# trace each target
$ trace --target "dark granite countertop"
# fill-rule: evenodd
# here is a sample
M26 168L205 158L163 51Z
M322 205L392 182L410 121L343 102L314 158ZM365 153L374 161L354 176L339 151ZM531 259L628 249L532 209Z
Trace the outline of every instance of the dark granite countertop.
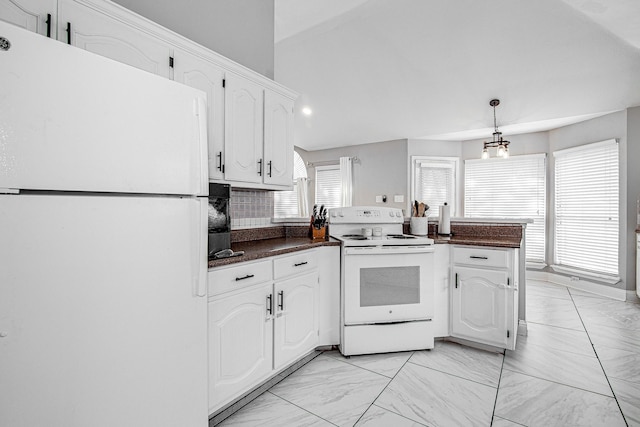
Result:
M515 248L520 248L520 237L496 236L458 236L454 235L450 237L435 235L429 235L428 237L432 238L436 244L453 244L462 245L483 246L492 247Z
M308 237L308 227L273 227L239 230L232 231L231 248L234 252L239 251L246 252L241 256L208 261L208 267L212 268L290 253L322 246L340 246L340 242L332 238L325 240L315 240ZM449 237L441 236L435 233L435 227L430 223L428 237L434 239L435 244L453 244L492 247L520 248L523 230L521 224L452 224L453 236ZM408 234L409 225L405 224L406 228L404 232Z
M264 258L279 255L290 253L322 246L340 246L340 242L332 238L328 240L316 240L306 237L281 237L268 239L249 241L236 242L232 243L231 248L234 251L245 251L244 255L240 256L208 261L208 267L211 268Z

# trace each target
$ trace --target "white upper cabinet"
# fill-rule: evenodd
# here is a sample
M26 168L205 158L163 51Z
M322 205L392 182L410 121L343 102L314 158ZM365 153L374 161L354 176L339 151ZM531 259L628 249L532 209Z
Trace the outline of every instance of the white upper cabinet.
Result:
M174 80L203 91L207 94L208 142L209 179L220 180L224 179L225 166L224 149L224 95L223 82L225 75L224 70L211 62L181 50L176 50L174 57Z
M71 0L58 0L58 40L152 73L158 75L169 78L171 69L170 65L171 49L170 45L140 30L110 16L98 10Z
M229 72L226 77L225 100L225 179L231 181L239 181L247 183L262 183L264 171L263 148L263 87L243 77Z
M0 20L8 22L26 29L49 37L56 38L56 8L57 0L0 0Z
M264 156L265 166L264 183L276 185L291 186L293 181L293 109L294 101L270 90L265 90L265 97L264 120Z

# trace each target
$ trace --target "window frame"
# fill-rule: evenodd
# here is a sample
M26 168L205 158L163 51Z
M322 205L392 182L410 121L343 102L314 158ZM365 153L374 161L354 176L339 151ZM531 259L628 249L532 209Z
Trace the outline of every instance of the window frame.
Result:
M454 193L452 198L453 204L451 211L451 216L454 217L459 215L461 203L461 176L460 157L439 156L411 155L410 160L410 189L409 208L408 212L411 212L411 205L415 199L416 201L428 203L428 201L420 200L416 194L418 186L416 184L418 164L431 162L438 163L445 163L449 162L453 167L454 171L453 175L454 179L452 187ZM429 218L439 218L439 206L430 206Z
M537 236L536 245L525 253L526 262L530 267L541 268L545 267L548 239L548 229L547 225L548 215L548 194L547 187L548 183L547 158L547 152L537 154L527 154L510 157L506 159L501 158L481 159L465 159L464 200L464 216L471 218L484 218L488 217L501 218L525 218L535 220L534 224L528 224L525 233L528 231L531 237L532 226L543 229ZM524 213L517 215L488 215L481 212L470 217L469 208L469 193L473 193L468 187L469 174L467 168L473 165L495 166L506 165L513 165L513 161L529 161L537 163L536 168L540 166L539 162L542 161L542 171L533 169L537 174L530 176L536 179L528 185L536 189L537 198L533 197L530 201L537 207L538 215L532 215L528 213ZM493 190L502 183L512 184L516 182L504 176L502 180L498 178L494 181L487 183L480 181L481 186L487 187ZM517 210L519 203L513 203L509 209ZM532 245L532 238L526 238L525 245ZM531 252L542 255L532 259ZM512 194L517 191L513 190L505 194ZM495 209L492 204L491 210ZM538 181L542 177L542 182ZM533 252L534 248L538 250ZM509 206L505 204L501 206Z
M621 281L620 270L620 241L621 237L620 226L623 217L620 204L622 195L621 186L622 180L620 162L621 155L620 150L620 145L618 139L609 139L600 142L590 143L565 149L557 150L553 152L554 161L553 206L553 238L552 269L557 272L587 278L592 278L610 284L615 284ZM558 198L558 157L575 154L600 148L604 149L615 145L616 149L615 160L614 164L617 171L616 185L608 184L617 189L617 204L613 211L617 215L615 231L616 239L614 246L617 254L616 265L617 273L612 273L600 270L586 268L569 264L561 264L558 257L558 246L560 238L558 231L558 226L563 219L558 217L558 205L566 199ZM581 183L586 183L586 177L582 175ZM593 194L594 188L589 186L589 193ZM586 162L585 158L576 161ZM607 196L611 196L610 192L607 192ZM603 217L609 217L609 215L603 215ZM608 236L612 233L604 233Z

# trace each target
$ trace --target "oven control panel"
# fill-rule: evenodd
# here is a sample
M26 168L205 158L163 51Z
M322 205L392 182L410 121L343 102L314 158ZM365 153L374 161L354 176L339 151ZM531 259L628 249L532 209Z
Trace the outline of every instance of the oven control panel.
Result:
M386 207L355 207L350 207L334 208L330 209L329 218L329 223L353 223L364 224L387 223L404 223L404 217L402 209Z

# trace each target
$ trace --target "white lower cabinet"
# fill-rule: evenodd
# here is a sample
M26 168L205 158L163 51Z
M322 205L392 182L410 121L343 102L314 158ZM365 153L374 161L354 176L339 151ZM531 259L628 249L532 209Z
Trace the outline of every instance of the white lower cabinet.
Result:
M451 309L450 336L507 349L515 349L518 320L518 296L517 251L513 249L495 249L453 246L452 250L453 266L453 274L451 288Z
M274 369L283 368L300 356L314 349L318 341L318 273L316 271L275 283L275 292L274 297L276 302L274 332Z
M209 412L213 413L314 349L318 343L318 313L319 309L317 255L314 249L259 261L242 263L210 270L208 275L209 301Z
M269 282L219 296L209 301L209 409L212 411L268 376L272 370L273 359L272 348L273 334L272 317L269 311L272 305L269 300L272 296L272 283Z

